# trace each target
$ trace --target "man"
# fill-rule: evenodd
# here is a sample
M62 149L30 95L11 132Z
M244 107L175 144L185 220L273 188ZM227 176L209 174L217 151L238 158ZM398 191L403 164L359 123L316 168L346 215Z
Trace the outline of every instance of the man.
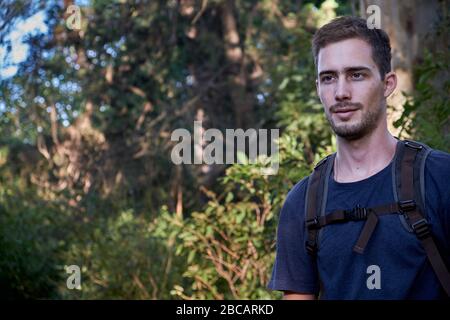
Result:
M438 278L419 239L409 228L402 215L389 212L368 218L367 210L359 211L366 220L329 224L318 231L316 252L312 254L305 245L310 237L310 223L318 225L316 219L307 219L305 202L308 197L310 175L295 185L288 195L281 212L277 234L277 255L268 289L284 291L284 299L438 299L447 297L440 280L447 281L449 276ZM316 81L317 91L329 122L337 138L337 152L332 159L327 184L324 212L328 213L351 208L369 208L395 202L393 187L393 167L399 141L389 133L387 126L386 99L396 88L397 78L390 65L391 56L389 39L385 31L367 28L365 20L353 17L341 17L334 20L317 31L313 39L313 50L318 76ZM450 261L450 155L433 149L424 160L425 197L426 201L424 212L436 245L445 263ZM445 268L441 262L441 274ZM401 178L409 179L405 173Z

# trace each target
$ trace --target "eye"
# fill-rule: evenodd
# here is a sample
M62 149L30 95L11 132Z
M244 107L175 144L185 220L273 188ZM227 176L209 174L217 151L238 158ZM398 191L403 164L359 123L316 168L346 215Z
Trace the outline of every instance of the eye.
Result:
M351 76L353 80L361 80L365 77L364 76L362 73L358 72L353 72Z
M335 78L331 75L323 75L320 79L322 83L328 83L333 82L331 81Z

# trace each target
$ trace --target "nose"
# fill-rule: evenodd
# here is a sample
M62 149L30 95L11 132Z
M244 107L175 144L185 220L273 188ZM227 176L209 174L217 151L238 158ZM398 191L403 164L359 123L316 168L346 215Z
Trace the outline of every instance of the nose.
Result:
M342 101L351 100L351 93L350 86L347 82L345 78L339 78L337 82L335 94L335 100L338 101Z

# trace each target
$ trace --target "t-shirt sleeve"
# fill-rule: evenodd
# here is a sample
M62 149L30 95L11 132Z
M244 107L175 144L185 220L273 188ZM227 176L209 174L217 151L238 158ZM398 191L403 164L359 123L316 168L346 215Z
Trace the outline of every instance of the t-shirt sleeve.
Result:
M319 291L319 285L316 262L306 251L305 244L305 226L304 222L305 216L304 212L305 202L305 196L308 178L305 178L296 185L288 194L281 211L277 230L276 257L272 272L271 279L267 287L272 290L289 291L308 294L317 294Z

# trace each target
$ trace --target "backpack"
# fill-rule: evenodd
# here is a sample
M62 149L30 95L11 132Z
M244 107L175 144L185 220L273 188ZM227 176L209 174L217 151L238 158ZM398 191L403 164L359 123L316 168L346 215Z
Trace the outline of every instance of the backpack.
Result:
M375 207L367 208L357 207L347 210L336 210L325 215L326 202L328 191L328 177L330 176L336 154L328 155L317 164L309 178L306 194L305 203L307 240L305 244L307 252L314 257L317 252L318 237L319 229L329 224L361 220L366 221L355 245L353 251L362 255L377 225L379 217L388 214L399 214L403 225L417 236L426 252L428 259L435 273L446 293L450 298L450 274L439 252L432 235L425 214L425 196L424 181L425 161L432 149L424 144L409 140L398 140L392 170L392 183L395 202Z

